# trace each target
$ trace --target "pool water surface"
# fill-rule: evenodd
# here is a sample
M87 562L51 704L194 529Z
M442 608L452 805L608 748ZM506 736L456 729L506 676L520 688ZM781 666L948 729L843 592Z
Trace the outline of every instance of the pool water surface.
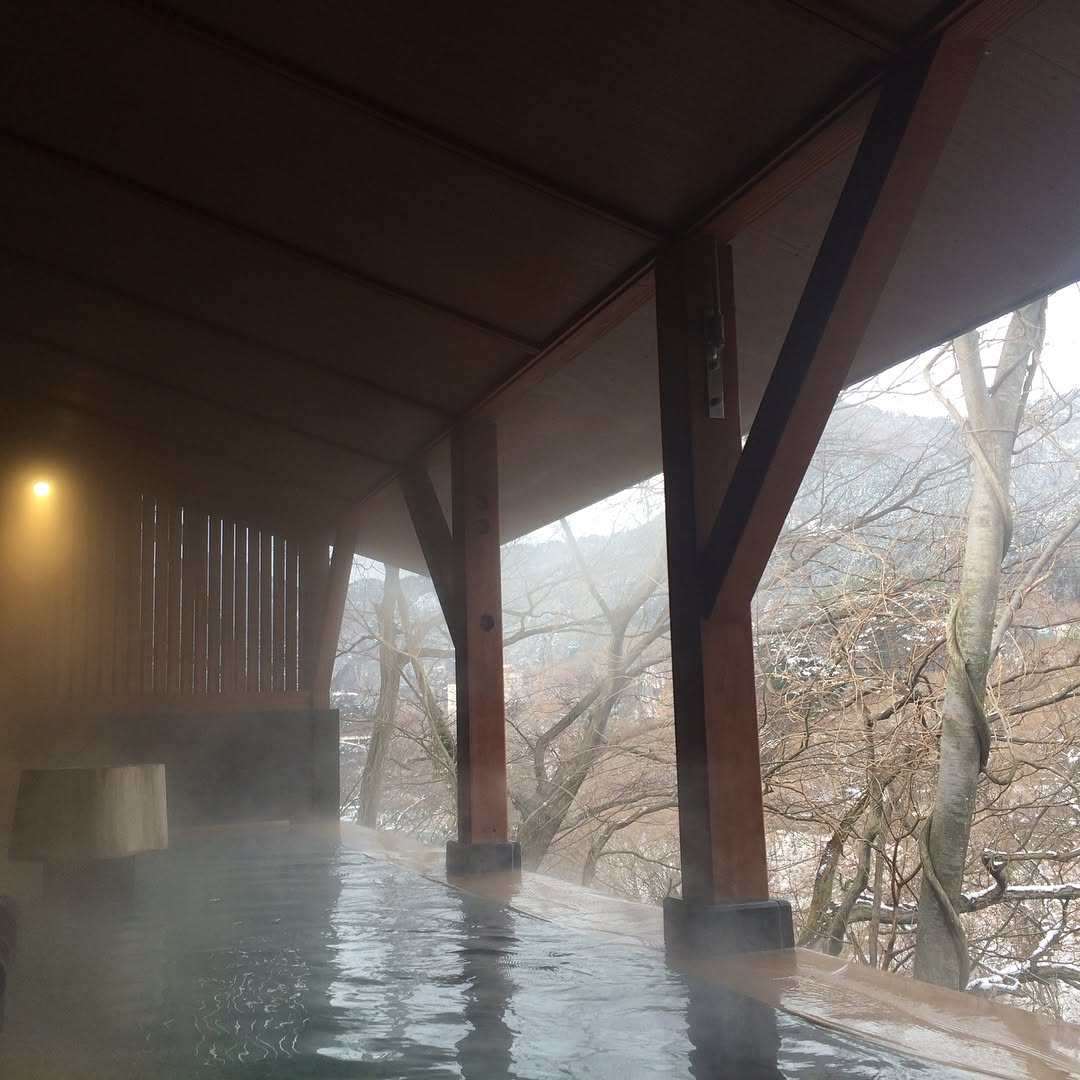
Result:
M267 829L256 834L221 834L140 859L127 900L41 905L24 913L4 1033L0 1037L0 1076L7 1078L355 1077L432 1077L612 1080L658 1077L952 1078L969 1075L924 1064L837 1034L669 969L659 952L553 924L425 878L412 870L347 849L326 835Z

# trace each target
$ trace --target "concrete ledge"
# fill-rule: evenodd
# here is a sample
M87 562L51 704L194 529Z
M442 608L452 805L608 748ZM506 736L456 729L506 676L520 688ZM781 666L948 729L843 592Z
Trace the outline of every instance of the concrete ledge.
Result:
M471 843L463 843L452 840L447 842L446 851L446 871L448 875L463 875L496 873L521 870L521 852L519 843L510 841Z
M877 1045L964 1073L1022 1077L1047 1075L1048 1067L1062 1077L1074 1075L1080 1055L1080 1026L1047 1019L986 998L917 982L900 974L875 970L851 962L850 957L835 957L797 947L720 956L706 954L695 959L692 993L706 1008L694 1011L691 1022L717 1023L717 1004L709 1000L708 987L724 988L768 1006ZM506 875L480 875L459 879L454 885L577 933L595 933L628 946L663 950L664 940L661 909L523 870L512 893L505 888ZM346 848L390 861L436 881L443 880L444 852L399 834L381 833L344 823L339 829ZM727 1060L733 1055L727 1050L721 1068L699 1057L696 1069L699 1076L753 1076L753 1072ZM761 1014L751 1009L741 1022L756 1025Z
M773 900L726 904L698 904L670 897L663 902L665 944L668 949L716 957L768 950L794 949L794 942L791 908L787 901Z

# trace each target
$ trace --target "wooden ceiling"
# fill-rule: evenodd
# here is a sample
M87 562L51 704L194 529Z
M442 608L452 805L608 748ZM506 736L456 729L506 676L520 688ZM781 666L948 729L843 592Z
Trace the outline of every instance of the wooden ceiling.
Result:
M363 521L362 550L413 567L420 558L393 476L404 461L430 451L437 483L445 489L445 434L455 418L484 408L500 418L504 534L517 535L659 470L651 257L664 239L703 227L734 243L746 416L752 415L836 198L881 71L902 48L956 19L997 32L992 52L856 365L865 375L1036 293L1080 277L1079 164L1060 151L1080 136L1080 36L1069 0L942 3L802 0L690 0L674 9L654 1L365 5L348 0L38 0L2 3L0 126L0 347L6 383L0 418L9 434L136 461L199 496L229 499L230 509L328 531L346 514Z

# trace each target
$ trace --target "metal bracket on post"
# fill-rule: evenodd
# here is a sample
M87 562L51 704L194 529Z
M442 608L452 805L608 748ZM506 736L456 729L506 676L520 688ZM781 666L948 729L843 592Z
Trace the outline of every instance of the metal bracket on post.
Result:
M723 355L726 344L725 322L720 300L719 261L718 245L714 242L711 249L711 265L708 269L711 287L712 302L704 313L702 330L706 368L707 415L711 419L725 419Z

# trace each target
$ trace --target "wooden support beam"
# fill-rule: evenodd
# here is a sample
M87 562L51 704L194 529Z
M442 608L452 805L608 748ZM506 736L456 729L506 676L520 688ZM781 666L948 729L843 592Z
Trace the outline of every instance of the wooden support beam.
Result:
M732 263L730 249L702 237L674 244L658 257L656 269L662 448L664 465L677 769L683 899L695 904L767 899L768 892L758 750L753 650L749 604L703 619L697 570L699 553L739 458L741 440ZM723 343L714 361L703 334L706 312L718 309L723 317ZM710 418L710 403L717 395L717 380L723 389L724 417Z
M461 602L458 592L457 569L457 556L451 531L426 467L418 462L403 470L399 477L399 483L453 642L457 648L461 640Z
M489 421L470 421L455 429L452 439L453 513L459 629L456 647L458 835L461 845L507 841L507 805L498 472L496 427Z
M327 575L321 608L317 646L313 663L312 702L315 708L329 708L332 677L357 540L357 531L351 527L343 527L336 530L329 570Z
M492 421L474 417L452 432L452 529L448 525L426 467L417 462L403 472L398 479L455 647L456 685L458 843L465 846L507 841L507 812L499 503L496 427Z
M986 48L983 39L953 34L920 49L890 71L805 288L749 436L706 544L701 564L704 611L744 609L754 593L838 395L842 388Z

